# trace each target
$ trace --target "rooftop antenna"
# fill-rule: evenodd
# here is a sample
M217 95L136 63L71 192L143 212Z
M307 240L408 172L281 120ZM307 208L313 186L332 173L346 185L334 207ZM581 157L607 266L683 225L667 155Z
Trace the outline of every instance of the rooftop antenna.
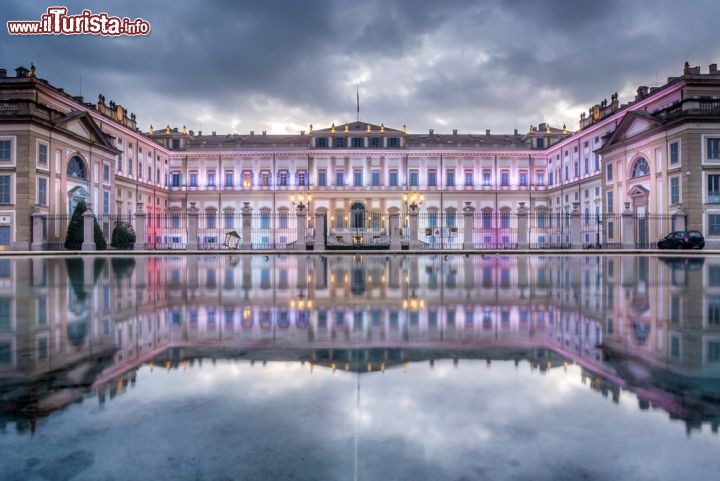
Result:
M359 96L359 86L360 85L356 84L356 104L357 120L359 123L360 117Z

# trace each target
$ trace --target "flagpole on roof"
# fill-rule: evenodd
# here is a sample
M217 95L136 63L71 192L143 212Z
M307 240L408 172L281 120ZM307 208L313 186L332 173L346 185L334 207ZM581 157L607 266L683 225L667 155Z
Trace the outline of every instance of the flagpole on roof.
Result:
M357 116L357 121L359 121L359 115L360 111L359 104L359 86L360 85L356 84L356 98Z

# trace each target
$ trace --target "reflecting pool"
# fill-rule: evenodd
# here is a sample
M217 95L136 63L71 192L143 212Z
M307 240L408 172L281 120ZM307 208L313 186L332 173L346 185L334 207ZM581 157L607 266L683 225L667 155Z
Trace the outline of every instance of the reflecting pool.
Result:
M619 256L441 256L332 255L235 257L210 256L0 258L0 480L243 480L247 479L356 480L590 479L675 480L717 479L720 463L720 258Z

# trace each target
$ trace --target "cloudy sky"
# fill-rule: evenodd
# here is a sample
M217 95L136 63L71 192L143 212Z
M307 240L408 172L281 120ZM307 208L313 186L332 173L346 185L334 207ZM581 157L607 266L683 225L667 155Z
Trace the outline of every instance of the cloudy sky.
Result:
M631 100L638 85L653 85L672 75L680 75L685 60L706 70L709 63L720 62L720 36L717 32L720 4L717 0L654 1L610 0L597 1L563 0L394 0L334 1L328 0L166 1L50 2L4 0L0 17L5 20L37 20L47 7L61 2L74 14L85 8L131 18L143 17L153 25L149 37L119 38L83 36L10 37L5 30L0 36L0 64L9 70L35 62L40 77L95 102L98 92L136 112L141 128L187 125L188 129L225 132L269 131L273 133L296 133L312 123L316 128L355 119L356 88L359 84L362 120L399 128L405 123L412 132L460 130L464 132L528 130L529 125L545 121L575 129L580 112L618 90L622 101Z

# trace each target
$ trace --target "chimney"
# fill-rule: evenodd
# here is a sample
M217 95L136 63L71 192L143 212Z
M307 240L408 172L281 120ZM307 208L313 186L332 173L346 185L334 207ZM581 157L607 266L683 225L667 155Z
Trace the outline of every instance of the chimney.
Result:
M202 131L198 131L198 136L202 136Z
M303 130L301 130L300 133L301 136L304 136L305 135L305 131Z
M486 129L486 135L490 135L491 130L490 129Z
M434 129L429 129L429 135L433 135L434 133Z
M212 136L215 136L216 135L216 131L212 131Z
M517 136L518 134L518 129L514 129L514 135Z
M262 133L262 135L266 135L267 133L267 131L263 130Z
M3 68L0 68L0 78L6 78L7 76L7 70Z
M252 136L256 133L254 131L250 131L250 135Z
M453 129L453 135L457 135L457 129Z
M718 73L717 68L717 64L715 63L709 65L709 73L712 74L716 74ZM2 71L0 71L0 76L2 76Z
M637 88L637 91L636 100L641 98L647 95L648 93L649 87L647 86L641 86Z

